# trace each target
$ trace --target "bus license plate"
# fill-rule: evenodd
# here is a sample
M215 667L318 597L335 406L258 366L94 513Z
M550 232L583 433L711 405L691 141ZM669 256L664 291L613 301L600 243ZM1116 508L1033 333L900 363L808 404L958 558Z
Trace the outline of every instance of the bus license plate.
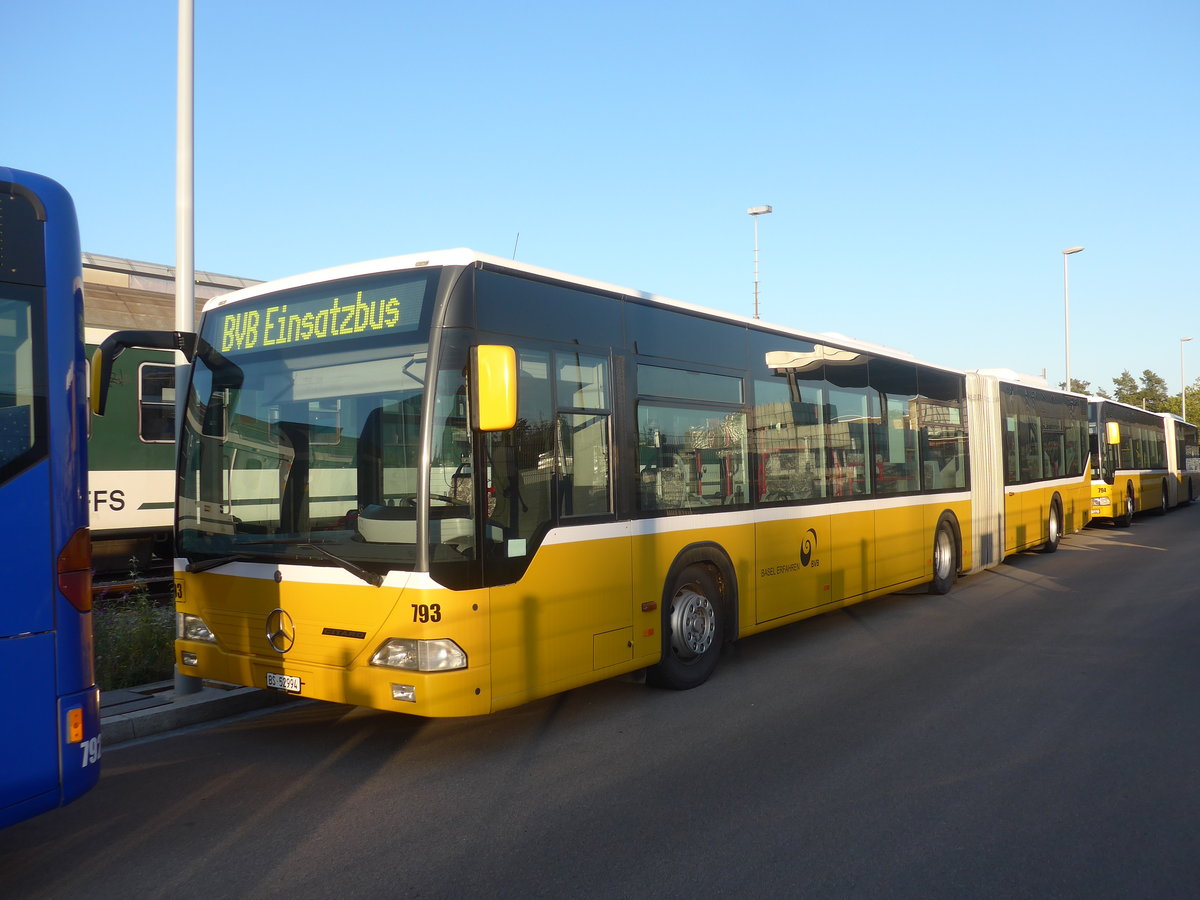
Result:
M267 673L266 678L267 687L284 691L291 693L300 693L301 689L301 681L298 676L284 675L276 673Z

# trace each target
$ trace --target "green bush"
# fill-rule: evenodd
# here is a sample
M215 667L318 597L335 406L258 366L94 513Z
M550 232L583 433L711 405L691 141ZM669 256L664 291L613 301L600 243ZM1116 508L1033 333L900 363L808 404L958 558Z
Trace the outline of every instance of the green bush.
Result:
M97 683L102 691L133 687L172 678L174 669L174 609L157 606L144 585L123 596L109 598L102 596L97 598L93 608L93 633ZM136 581L141 577L135 561L131 560L130 581Z

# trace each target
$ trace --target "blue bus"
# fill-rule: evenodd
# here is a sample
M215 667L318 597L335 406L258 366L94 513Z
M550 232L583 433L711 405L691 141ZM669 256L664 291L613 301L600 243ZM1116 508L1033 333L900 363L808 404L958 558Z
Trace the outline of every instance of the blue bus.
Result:
M84 358L82 272L77 220L72 199L60 185L42 176L0 166L0 514L4 522L0 547L0 569L5 575L5 590L0 593L0 828L74 800L97 783L100 765L99 691L95 681L92 642L91 554L87 504L87 371Z

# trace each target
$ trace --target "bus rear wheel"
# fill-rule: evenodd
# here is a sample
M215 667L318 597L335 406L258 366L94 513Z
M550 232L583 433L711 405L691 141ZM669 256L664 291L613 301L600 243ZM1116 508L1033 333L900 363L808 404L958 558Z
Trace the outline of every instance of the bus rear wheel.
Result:
M721 593L712 571L704 565L688 565L675 579L667 606L663 612L663 646L661 661L647 672L647 679L652 685L679 690L691 689L706 681L716 666L723 641L724 628L720 611Z
M1045 553L1052 553L1057 550L1062 535L1062 513L1057 498L1051 504L1047 525L1047 541L1040 549Z
M948 593L955 581L957 572L957 561L954 534L949 522L944 520L939 523L934 538L932 560L933 578L929 585L929 593L942 595Z

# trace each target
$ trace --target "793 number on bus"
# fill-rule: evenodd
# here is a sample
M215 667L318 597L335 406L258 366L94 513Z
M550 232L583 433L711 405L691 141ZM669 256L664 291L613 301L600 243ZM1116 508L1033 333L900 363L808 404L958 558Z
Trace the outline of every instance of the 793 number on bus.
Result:
M413 614L413 622L424 623L435 623L440 622L442 618L441 605L437 603L431 604L412 604Z

